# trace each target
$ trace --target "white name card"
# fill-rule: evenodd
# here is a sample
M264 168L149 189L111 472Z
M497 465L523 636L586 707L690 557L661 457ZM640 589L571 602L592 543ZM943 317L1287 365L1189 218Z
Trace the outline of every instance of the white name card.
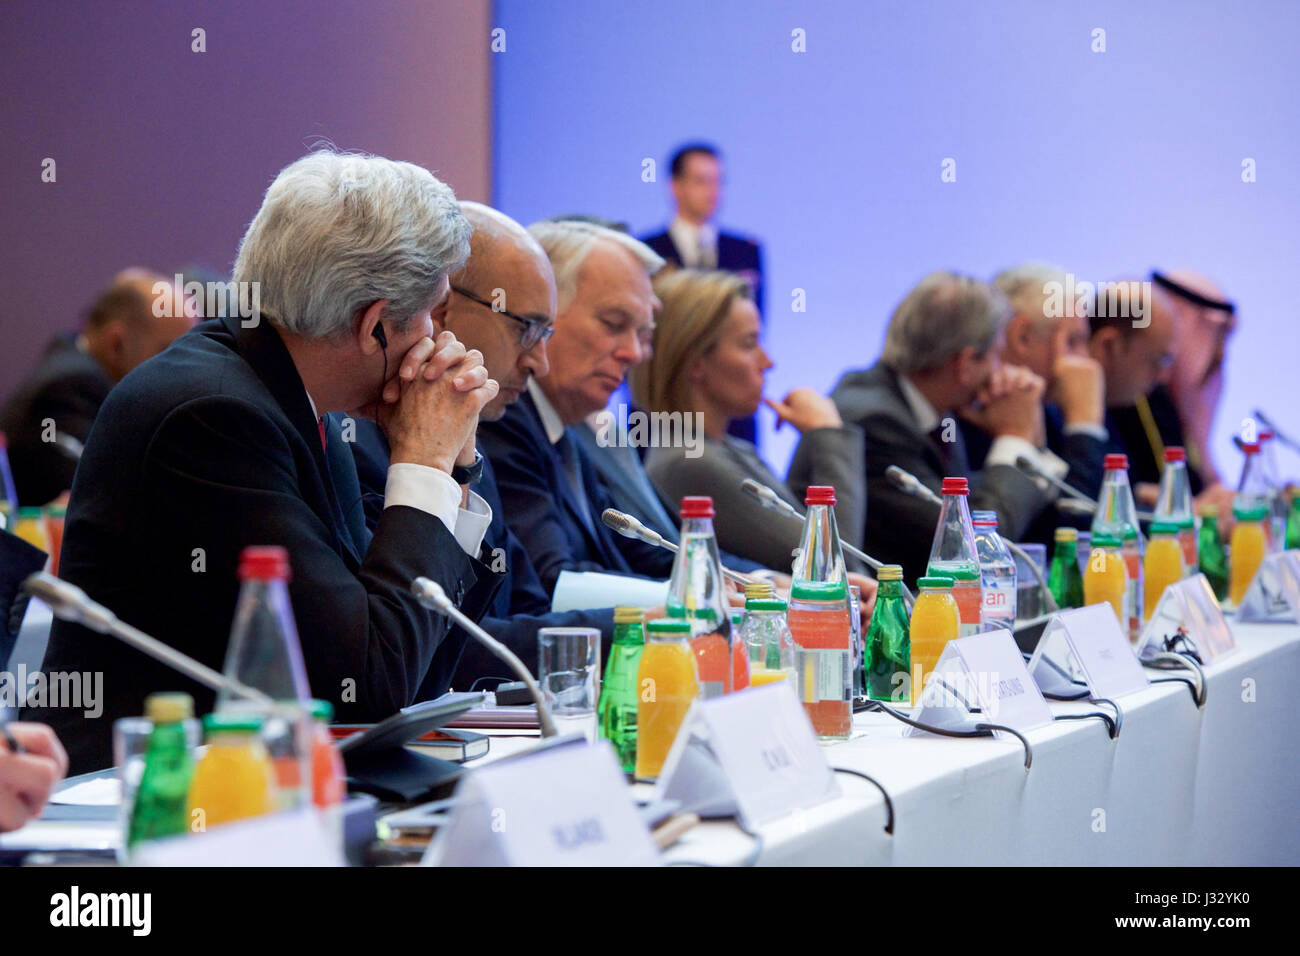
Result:
M1008 629L998 629L949 641L922 693L920 709L915 718L919 722L941 727L962 727L981 722L999 723L1023 732L1051 723L1052 713L1035 682L1030 676L1020 651ZM925 735L926 731L909 727L906 736Z
M1195 651L1203 664L1207 664L1235 649L1235 641L1217 599L1203 574L1197 574L1167 587L1144 628L1137 646L1138 657L1145 660L1160 652Z
M634 806L632 795L609 742L602 739L594 744L580 743L556 747L471 770L460 783L455 794L455 807L448 825L438 831L424 858L423 865L464 866L617 866L657 865L658 851Z
M1069 682L1083 680L1092 697L1111 699L1148 687L1149 681L1110 604L1101 603L1082 608L1065 610L1055 614L1046 626L1027 667L1041 691L1069 697Z
M204 831L138 845L129 856L131 865L166 867L247 867L256 866L331 867L344 865L340 831L336 821L313 808L302 808L218 825Z
M1291 550L1266 556L1250 585L1238 611L1238 619L1244 622L1262 621L1281 611L1289 614L1292 621L1300 622L1300 550Z
M747 830L797 810L806 809L839 796L839 787L820 747L808 716L788 685L784 682L693 703L668 755L658 781L656 797L681 802L683 811L709 816L736 816Z

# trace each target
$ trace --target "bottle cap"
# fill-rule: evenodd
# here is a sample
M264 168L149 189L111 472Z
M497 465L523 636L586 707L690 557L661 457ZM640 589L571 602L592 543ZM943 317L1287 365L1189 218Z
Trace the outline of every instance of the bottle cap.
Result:
M329 701L320 699L313 699L310 703L309 711L313 720L328 724L332 722L334 713L333 706Z
M1070 527L1059 527L1055 530L1054 537L1055 541L1060 542L1077 542L1078 534L1077 529Z
M1242 451L1247 455L1256 454L1260 451L1260 445L1259 440L1255 442L1242 442L1241 447Z
M805 502L805 506L822 505L836 505L835 489L831 486L809 486L806 491Z
M816 581L795 581L792 588L792 600L830 601L847 600L847 588L844 580L830 582Z
M710 519L714 517L713 498L706 496L687 496L682 498L681 503L680 515L683 520L690 519L701 519L706 518Z
M1269 517L1270 509L1268 504L1246 505L1240 505L1233 504L1233 514L1237 521L1244 522L1252 522L1263 521Z
M1272 429L1265 429L1259 431L1257 436L1261 444L1265 441L1273 439L1276 436Z
M1120 540L1116 537L1112 535L1102 534L1097 534L1092 537L1091 542L1091 550L1095 551L1100 548L1118 549L1120 546Z
M203 716L203 726L205 735L230 732L243 733L256 733L261 731L264 723L264 716L255 713L254 712L216 712Z
M745 607L745 611L776 612L785 612L788 607L787 603L783 600L772 598L750 598L746 600Z
M1183 526L1180 522L1161 519L1152 522L1149 529L1151 534L1177 535Z
M1104 460L1104 470L1126 470L1129 468L1127 454L1115 454L1106 454Z
M1206 503L1197 507L1197 512L1201 517L1214 518L1218 516L1218 505Z
M941 490L943 495L969 495L968 480L964 477L943 477Z
M1165 462L1178 462L1186 460L1185 448L1178 446L1170 446L1165 449L1164 458Z
M155 724L174 723L193 717L193 699L189 694L177 692L151 693L145 700L145 716Z
M613 612L615 624L642 624L644 613L642 608L630 606L616 606Z
M290 577L289 562L286 549L279 546L249 546L242 550L238 571L239 580L243 581L251 579L264 580L276 579L288 581Z
M998 519L996 511L979 510L977 511L972 511L972 522L974 526L991 527L996 528L998 524Z
M770 598L775 596L775 585L770 581L760 581L745 584L744 595L746 599L757 599Z
M894 564L881 565L877 570L876 575L878 582L893 581L902 581L902 566Z
M690 623L683 617L675 617L673 618L658 618L648 621L646 625L649 634L690 634Z
M945 575L929 575L918 579L917 584L918 588L923 589L938 589L951 590L954 585L954 579Z

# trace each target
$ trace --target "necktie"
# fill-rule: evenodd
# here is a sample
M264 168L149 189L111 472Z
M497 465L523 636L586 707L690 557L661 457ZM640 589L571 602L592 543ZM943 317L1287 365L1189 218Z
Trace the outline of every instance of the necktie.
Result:
M582 477L577 450L566 429L559 441L555 443L555 447L560 456L564 471L570 487L570 492L580 516L588 532L598 538L593 518L590 511L588 496Z
M944 440L945 425L941 424L932 429L929 433L937 449L944 471L944 475L952 475L951 468L953 458L952 442Z
M326 430L325 421L323 417L318 420L318 428L322 450L327 451Z

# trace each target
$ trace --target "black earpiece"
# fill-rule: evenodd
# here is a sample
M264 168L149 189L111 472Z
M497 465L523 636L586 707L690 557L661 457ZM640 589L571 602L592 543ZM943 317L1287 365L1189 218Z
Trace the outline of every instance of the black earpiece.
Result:
M372 330L372 336L378 341L382 348L386 350L388 344L385 330L382 325L377 323Z

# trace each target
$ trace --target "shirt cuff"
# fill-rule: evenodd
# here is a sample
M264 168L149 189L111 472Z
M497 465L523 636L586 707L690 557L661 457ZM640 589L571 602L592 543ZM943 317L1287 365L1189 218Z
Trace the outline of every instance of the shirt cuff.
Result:
M472 557L478 556L493 516L491 509L487 502L471 490L468 496L468 508L458 509L454 536L464 551Z
M1049 450L1040 450L1030 442L1018 436L1004 435L994 439L985 460L985 467L996 465L1007 465L1014 468L1018 457L1026 457L1041 471L1062 480L1069 471L1068 464ZM1055 488L1048 482L1040 478L1033 479L1040 489L1051 497L1055 497Z
M1097 423L1086 422L1064 425L1062 431L1064 435L1083 434L1092 437L1102 442L1106 442L1110 436L1105 426Z
M410 462L392 463L388 470L385 491L385 509L397 505L405 505L430 514L442 521L449 531L455 534L461 494L461 488L448 473L432 467Z

